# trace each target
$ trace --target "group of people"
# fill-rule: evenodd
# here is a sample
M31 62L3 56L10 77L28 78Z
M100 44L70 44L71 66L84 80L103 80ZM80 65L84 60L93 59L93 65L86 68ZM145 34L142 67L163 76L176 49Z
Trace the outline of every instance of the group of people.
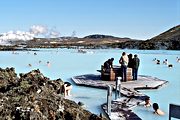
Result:
M137 80L138 73L138 69L140 64L140 60L137 55L136 53L134 56L134 58L132 54L127 55L126 52L123 52L121 57L120 58L119 62L121 66L121 71L122 75L121 73L122 77L122 81L126 82L127 80L127 68L131 68L132 70L132 72L133 80ZM113 68L113 64L114 58L112 58L108 59L108 60L104 62L104 67L106 72L107 72L111 69L109 68Z
M127 80L127 70L128 66L130 68L132 68L132 72L133 80L137 80L138 73L138 69L140 64L140 60L137 55L136 53L134 56L134 58L132 54L127 55L126 52L123 52L121 57L120 58L119 63L121 64L122 76L122 81L126 82Z
M166 65L170 68L174 67L173 66L173 64L170 64L168 61L168 59L164 59L162 63L165 65ZM161 63L161 61L159 59L155 58L152 60L155 61L156 64L160 65ZM180 63L180 58L178 57L176 57L176 62Z
M46 65L49 67L51 67L51 65L49 61L47 61ZM32 64L29 63L28 66L31 67L32 67ZM42 61L40 59L38 63L40 64Z
M170 68L174 67L173 66L173 64L169 64L168 59L166 59L162 62L165 66L166 65ZM157 65L160 65L161 63L159 59L154 58L153 61L155 61Z
M154 110L154 113L158 115L164 115L164 112L160 109L158 104L157 103L153 103L153 106L150 101L150 97L146 97L148 98L145 98L145 102L144 106L147 107L151 107L152 106Z

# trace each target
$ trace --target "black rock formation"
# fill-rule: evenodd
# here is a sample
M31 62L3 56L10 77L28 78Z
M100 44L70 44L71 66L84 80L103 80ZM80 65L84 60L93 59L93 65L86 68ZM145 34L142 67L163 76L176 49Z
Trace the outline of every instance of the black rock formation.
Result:
M55 80L51 80L43 75L38 69L25 74L21 73L18 78L14 68L8 68L4 69L0 68L0 120L89 120L91 117L92 113L88 112L90 111L85 110L76 103L67 99L66 100L63 96L62 89L63 81L60 79ZM95 118L98 120L104 120L107 118L101 118L98 116Z

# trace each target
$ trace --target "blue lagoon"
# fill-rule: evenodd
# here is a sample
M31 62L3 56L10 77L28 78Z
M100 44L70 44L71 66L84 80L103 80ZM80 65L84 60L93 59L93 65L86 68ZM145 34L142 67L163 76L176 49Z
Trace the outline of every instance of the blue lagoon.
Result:
M34 69L39 69L43 74L51 79L56 79L60 78L64 81L70 81L73 85L72 95L68 98L77 102L81 101L81 102L85 103L87 109L92 112L98 114L102 112L100 105L106 102L106 97L107 91L105 90L98 89L87 87L77 86L71 81L71 77L78 75L87 74L100 74L95 70L100 69L102 63L113 56L114 60L114 64L117 65L122 52L124 51L128 53L138 54L140 61L139 75L147 75L160 78L169 81L169 83L159 89L155 90L142 90L142 92L151 97L151 103L157 102L162 110L165 112L165 116L160 116L153 114L153 108L147 108L139 106L134 108L133 111L140 117L144 120L164 120L168 119L169 105L171 103L180 104L180 76L178 72L180 69L180 63L176 62L176 57L180 57L180 51L158 50L132 50L110 49L87 49L85 54L83 53L78 53L78 49L63 49L58 48L54 49L34 49L40 51L17 51L13 55L12 51L0 51L0 67L2 68L11 67L15 67L16 73L25 73L30 71ZM162 61L168 59L169 63L173 64L173 68L169 68L162 63ZM155 58L160 59L162 64L158 65L152 60ZM48 66L47 63L49 60L50 64ZM35 52L38 54L34 55ZM31 67L28 65L31 64Z

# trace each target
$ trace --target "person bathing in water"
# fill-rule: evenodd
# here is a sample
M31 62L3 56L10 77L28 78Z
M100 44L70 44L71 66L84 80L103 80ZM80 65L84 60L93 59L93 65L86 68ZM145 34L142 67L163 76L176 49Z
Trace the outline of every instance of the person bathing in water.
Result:
M64 96L66 97L67 96L71 96L70 91L71 93L72 85L72 84L68 82L64 82Z
M148 98L145 98L145 102L144 106L146 107L150 107L151 106L150 97L146 97Z
M157 103L153 103L153 105L154 113L158 115L164 115L164 112L163 111L159 109L159 105Z

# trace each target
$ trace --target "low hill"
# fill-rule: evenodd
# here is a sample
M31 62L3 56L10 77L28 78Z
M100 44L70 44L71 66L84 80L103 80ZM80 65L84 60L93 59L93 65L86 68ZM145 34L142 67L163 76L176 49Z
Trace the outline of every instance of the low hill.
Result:
M116 37L108 35L95 34L93 35L89 35L84 37L84 38L95 39L106 39L104 38L115 39L113 38L117 39L119 37Z
M131 49L141 49L154 50L158 50L162 49L167 50L180 50L180 25L178 25L174 27L154 37L148 40L142 41L127 41L123 43L111 44L110 46L115 48L119 47L117 48L122 48L122 49L126 48Z
M176 40L180 41L180 25L176 26L164 32L157 36L156 36L149 40L152 41L167 41Z
M146 43L149 43L154 46L155 49L163 49L176 50L180 50L180 25L178 25L160 34L159 35L154 37L149 40L146 41Z
M107 35L103 35L95 34L96 35L91 35L83 37L83 38L74 37L70 37L52 38L35 38L32 40L26 42L26 46L29 48L35 48L33 47L40 48L59 47L63 46L66 47L74 47L74 46L78 47L93 48L108 48L106 47L110 44L120 43L128 41L134 41L133 39L127 38L120 38L112 36ZM16 43L17 45L17 42Z

